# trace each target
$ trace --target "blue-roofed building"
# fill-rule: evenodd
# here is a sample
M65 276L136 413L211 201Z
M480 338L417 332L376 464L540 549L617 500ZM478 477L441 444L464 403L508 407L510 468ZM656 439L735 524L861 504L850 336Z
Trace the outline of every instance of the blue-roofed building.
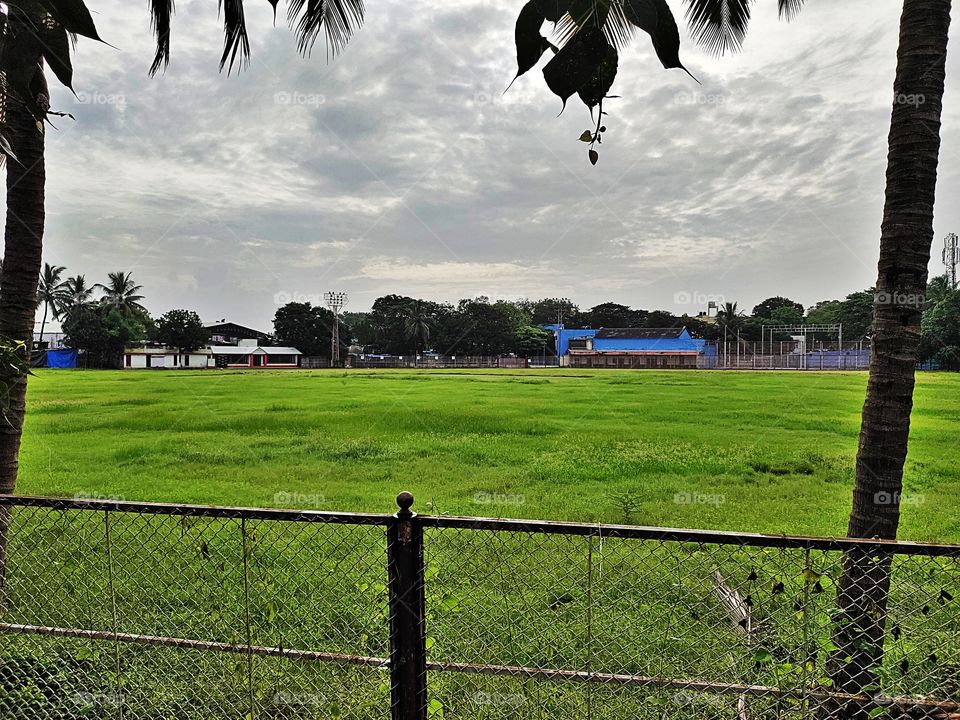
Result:
M664 369L697 368L699 355L704 351L703 341L694 339L685 328L624 328L568 329L560 325L544 326L554 332L557 343L557 353L563 366L589 368L660 368Z

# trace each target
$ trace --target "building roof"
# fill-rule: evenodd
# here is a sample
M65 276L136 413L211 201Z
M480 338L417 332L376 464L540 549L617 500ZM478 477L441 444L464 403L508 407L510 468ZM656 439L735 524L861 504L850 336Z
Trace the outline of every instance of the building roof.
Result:
M247 327L230 322L224 322L205 326L205 330L212 335L218 335L230 337L259 338L269 337L266 333Z
M600 328L594 336L599 339L675 339L682 337L687 328L683 327L679 328Z
M242 356L243 355L257 354L272 355L301 355L302 353L297 349L293 347L269 346L226 346L214 345L209 348L213 354Z

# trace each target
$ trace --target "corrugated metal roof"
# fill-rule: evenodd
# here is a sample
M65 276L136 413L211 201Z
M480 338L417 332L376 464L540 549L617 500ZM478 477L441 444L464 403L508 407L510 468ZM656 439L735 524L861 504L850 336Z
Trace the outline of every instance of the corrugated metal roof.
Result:
M595 337L601 339L675 339L680 337L686 328L680 328L602 328L597 331Z

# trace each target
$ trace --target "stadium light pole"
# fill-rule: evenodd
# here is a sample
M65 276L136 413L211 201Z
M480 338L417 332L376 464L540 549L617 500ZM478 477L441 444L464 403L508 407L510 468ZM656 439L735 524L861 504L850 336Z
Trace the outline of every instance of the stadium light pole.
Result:
M324 293L325 302L327 306L332 312L334 316L334 320L331 333L331 367L338 367L340 363L339 315L347 300L347 294L344 292L334 291Z

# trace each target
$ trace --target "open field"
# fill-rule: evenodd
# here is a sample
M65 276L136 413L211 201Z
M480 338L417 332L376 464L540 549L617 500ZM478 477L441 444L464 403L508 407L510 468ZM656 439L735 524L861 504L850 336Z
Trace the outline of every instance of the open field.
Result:
M841 536L845 531L865 373L488 371L69 372L40 371L30 381L19 493L179 502L388 512L399 489L413 490L420 512L612 522ZM903 539L960 542L960 468L956 461L960 439L960 375L922 373L918 381L911 448L906 470Z

